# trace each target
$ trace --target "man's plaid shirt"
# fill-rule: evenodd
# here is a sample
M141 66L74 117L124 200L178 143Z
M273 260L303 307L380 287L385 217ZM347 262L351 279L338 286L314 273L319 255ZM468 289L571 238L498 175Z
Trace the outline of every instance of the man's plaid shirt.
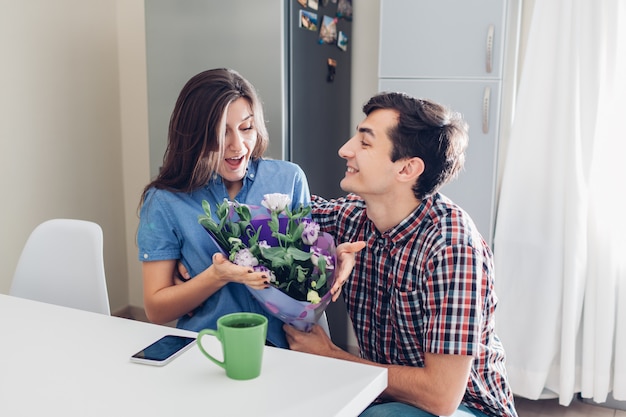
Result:
M494 331L494 312L497 300L493 287L493 257L491 251L477 231L468 215L451 201L439 194L424 200L418 208L399 224L390 230L381 234L367 217L365 203L360 197L351 194L344 198L327 201L317 196L313 196L313 219L320 224L322 230L336 236L338 242L367 241L366 247L357 254L357 262L352 277L344 287L344 296L349 314L354 326L362 357L377 363L424 367L424 351L437 354L469 355L475 358L463 402L467 406L494 416L516 416L512 392L508 385L504 363L504 350Z

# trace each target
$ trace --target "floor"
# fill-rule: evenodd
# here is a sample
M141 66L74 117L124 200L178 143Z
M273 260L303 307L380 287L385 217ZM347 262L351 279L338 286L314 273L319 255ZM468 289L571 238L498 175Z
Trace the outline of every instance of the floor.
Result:
M558 399L540 400L535 401L522 398L516 398L516 406L519 417L626 417L626 411L622 410L617 410L596 405L589 404L579 400L573 400L567 408L558 404Z
M519 417L626 417L626 411L594 405L575 399L566 407L559 405L558 399L536 400L530 400L523 398L516 398L516 406ZM131 307L113 313L113 315L143 321L148 321L142 308ZM174 325L174 322L169 325Z

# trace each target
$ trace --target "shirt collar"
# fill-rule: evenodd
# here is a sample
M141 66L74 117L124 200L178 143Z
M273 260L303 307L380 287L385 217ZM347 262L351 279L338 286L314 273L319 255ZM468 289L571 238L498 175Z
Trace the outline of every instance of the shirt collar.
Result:
M404 219L397 225L382 234L371 224L372 228L376 237L384 239L393 245L401 245L407 239L419 232L419 229L430 210L433 204L433 196L422 200L420 204Z

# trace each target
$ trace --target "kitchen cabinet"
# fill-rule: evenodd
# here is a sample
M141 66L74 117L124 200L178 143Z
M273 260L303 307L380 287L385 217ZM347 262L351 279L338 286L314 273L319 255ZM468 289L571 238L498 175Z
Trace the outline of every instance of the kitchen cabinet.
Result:
M514 62L504 49L516 44L506 26L515 21L519 14L516 0L381 0L380 6L379 91L401 91L420 98L427 98L446 105L463 114L470 127L465 167L457 179L443 187L440 191L466 210L473 219L484 238L491 244L493 240L497 192L498 152L504 108L508 120L512 106L512 94L508 94L512 82L504 83Z

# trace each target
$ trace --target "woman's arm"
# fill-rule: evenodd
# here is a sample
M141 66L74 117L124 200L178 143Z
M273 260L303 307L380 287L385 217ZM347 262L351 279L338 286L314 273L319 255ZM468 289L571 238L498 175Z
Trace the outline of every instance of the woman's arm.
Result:
M222 254L216 253L213 257L213 264L208 268L193 278L179 285L175 281L175 269L177 265L177 260L171 260L143 262L142 268L144 295L144 305L147 317L152 323L164 324L177 319L193 310L229 282L236 282L244 284L256 289L266 288L269 284L267 276L261 272L253 272L250 268L236 265L228 261Z

